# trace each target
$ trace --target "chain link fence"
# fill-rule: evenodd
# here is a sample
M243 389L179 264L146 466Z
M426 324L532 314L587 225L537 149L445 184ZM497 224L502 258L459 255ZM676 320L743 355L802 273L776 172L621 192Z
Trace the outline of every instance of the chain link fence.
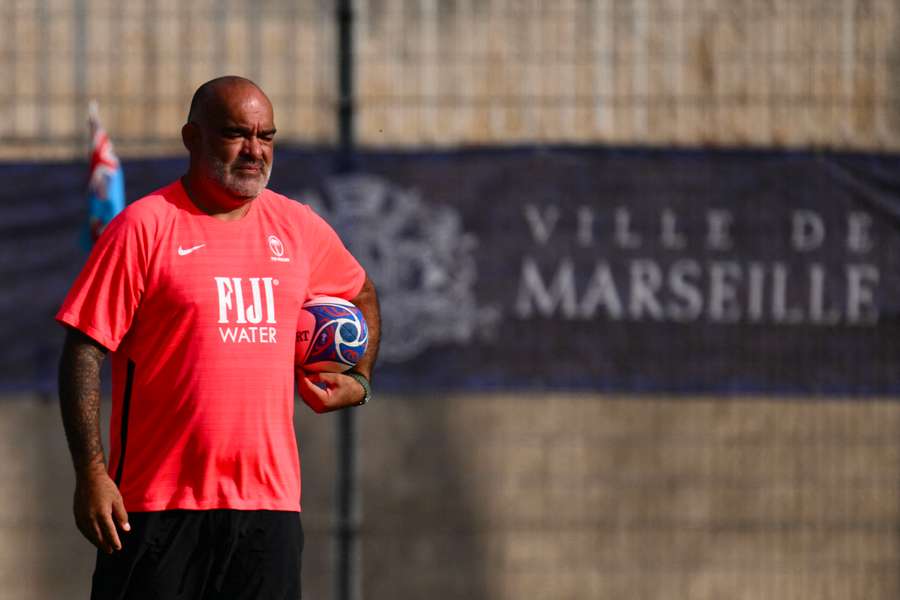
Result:
M562 0L553 3L536 0L359 0L354 3L358 140L363 146L435 146L531 143L842 148L887 150L900 148L900 8L890 0L704 0ZM81 156L87 139L86 108L91 97L98 100L107 125L123 155L142 156L179 151L178 134L191 93L203 81L226 72L254 78L273 97L281 140L302 144L328 144L336 139L336 7L329 0L260 2L147 0L125 3L102 0L12 0L3 4L0 73L6 83L0 94L0 157L7 160Z
M170 0L147 0L139 2L37 0L33 2L6 2L0 9L3 34L0 44L5 60L0 61L0 74L7 83L0 95L0 114L4 115L0 138L4 141L3 160L80 157L89 141L86 123L88 101L98 100L103 121L123 156L173 154L181 149L179 134L192 93L200 83L222 74L237 73L252 78L263 86L275 104L282 138L295 143L322 144L334 139L335 65L336 61L334 11L329 1L243 3L224 1L177 2Z
M360 3L360 99L362 139L371 144L602 143L633 145L681 145L897 148L900 137L900 53L895 42L900 31L900 9L891 1L833 0L716 1L660 0L614 0L541 2L537 0L456 1L369 0Z

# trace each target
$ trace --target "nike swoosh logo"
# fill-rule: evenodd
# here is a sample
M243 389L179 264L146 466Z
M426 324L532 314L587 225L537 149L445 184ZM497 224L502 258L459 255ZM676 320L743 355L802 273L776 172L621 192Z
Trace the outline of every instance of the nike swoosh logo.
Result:
M189 254L205 246L205 244L201 244L185 249L180 246L178 248L178 252L179 256L184 256Z

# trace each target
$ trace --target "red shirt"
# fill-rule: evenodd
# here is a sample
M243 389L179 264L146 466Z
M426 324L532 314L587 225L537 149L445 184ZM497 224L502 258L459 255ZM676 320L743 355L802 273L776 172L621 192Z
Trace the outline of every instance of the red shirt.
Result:
M300 465L293 426L295 334L301 303L318 294L353 299L361 289L366 274L335 233L312 209L266 189L251 205L243 219L226 223L197 210L178 181L128 206L105 230L56 316L57 320L81 331L112 351L113 385L109 472L118 484L128 511L153 511L169 509L235 509L300 510Z

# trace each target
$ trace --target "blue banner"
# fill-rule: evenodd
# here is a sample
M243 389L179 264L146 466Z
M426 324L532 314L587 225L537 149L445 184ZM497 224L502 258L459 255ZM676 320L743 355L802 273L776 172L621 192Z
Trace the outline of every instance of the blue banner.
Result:
M787 152L560 149L476 150L428 154L373 152L360 154L358 174L334 178L331 153L280 149L270 187L315 207L337 228L378 285L384 318L384 340L377 380L381 390L561 389L622 391L895 394L900 388L897 318L900 299L900 156ZM61 337L51 317L85 257L73 253L82 207L83 166L61 164L0 166L7 185L2 204L3 268L13 284L2 291L4 358L0 376L3 386L49 385ZM125 161L124 172L133 199L176 178L186 167L186 160Z

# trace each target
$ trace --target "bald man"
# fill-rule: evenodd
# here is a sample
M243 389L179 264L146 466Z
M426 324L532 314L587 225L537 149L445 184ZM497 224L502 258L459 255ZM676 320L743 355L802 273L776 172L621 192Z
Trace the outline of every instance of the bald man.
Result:
M378 347L379 319L375 287L335 233L311 208L266 189L272 166L275 129L272 104L260 88L247 79L231 76L207 81L195 92L181 137L191 157L187 173L178 180L129 205L105 230L55 318L68 329L58 376L61 411L76 474L74 510L77 527L98 548L92 599L245 598L299 598L303 534L300 519L300 467L293 424L294 386L317 413L365 404ZM295 329L302 302L317 295L342 297L360 307L369 325L369 350L349 374L294 375ZM111 354L113 391L108 462L99 435L100 368L106 354Z

